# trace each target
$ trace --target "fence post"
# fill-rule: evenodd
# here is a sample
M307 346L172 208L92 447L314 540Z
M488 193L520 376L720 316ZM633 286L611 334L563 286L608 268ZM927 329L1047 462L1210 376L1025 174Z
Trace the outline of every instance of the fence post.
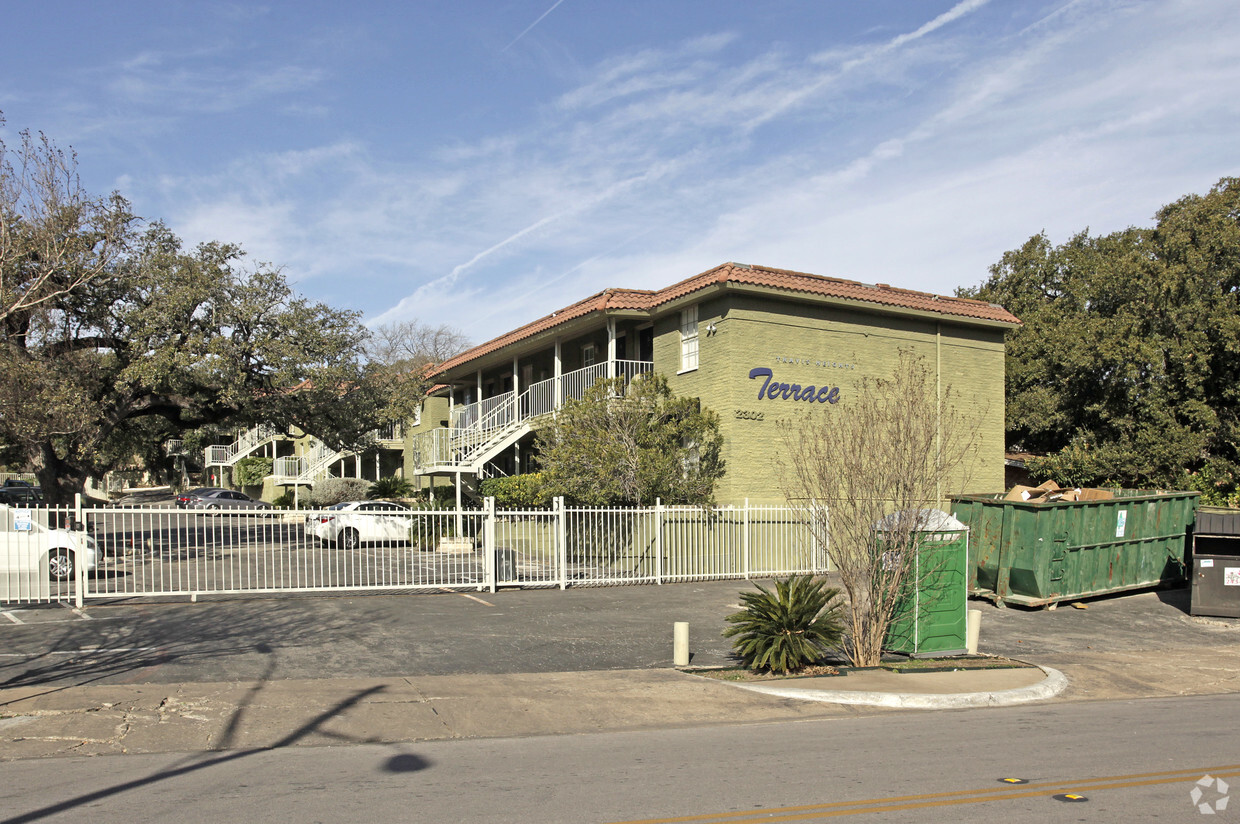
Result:
M483 544L485 579L489 586L489 591L493 593L497 591L496 582L497 573L496 564L495 513L495 497L488 496L483 499Z
M559 568L560 586L561 590L565 590L567 586L567 559L566 518L565 501L563 496L556 496L554 500L553 512L554 516L554 526L557 556L557 561Z
M744 498L743 523L743 542L742 565L743 578L749 581L751 564L750 559L750 535L749 498Z
M660 498L656 498L656 503L654 508L655 520L655 582L660 585L662 584L663 550L663 517L664 509Z
M820 507L815 499L811 499L810 516L809 520L811 539L811 547L813 554L813 562L816 568L824 572L831 572L830 557L826 547L819 538L820 534L824 536L829 540L828 526L826 522L827 514L824 507Z
M84 606L84 591L86 576L83 561L87 532L82 505L82 493L75 493L74 520L74 530L77 534L75 542L77 548L74 554L75 598L75 606L80 609ZM96 561L97 565L101 559L97 555Z

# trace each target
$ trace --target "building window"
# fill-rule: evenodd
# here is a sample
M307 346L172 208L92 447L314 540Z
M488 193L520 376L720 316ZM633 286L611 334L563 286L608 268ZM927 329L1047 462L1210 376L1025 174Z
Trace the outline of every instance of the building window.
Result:
M595 365L597 361L597 351L594 343L583 345L582 350L583 367L589 367Z
M696 305L682 310L680 331L681 337L681 362L680 373L698 369L699 352L698 329L698 309Z

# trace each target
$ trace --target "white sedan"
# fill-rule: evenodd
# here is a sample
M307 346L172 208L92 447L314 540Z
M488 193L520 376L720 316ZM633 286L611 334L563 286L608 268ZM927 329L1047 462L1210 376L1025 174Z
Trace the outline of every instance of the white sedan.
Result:
M345 549L354 549L364 542L409 542L413 510L399 504L386 501L351 501L337 504L307 516L305 524L305 534L328 542L333 542Z
M48 577L54 580L72 580L75 573L75 562L80 561L87 572L96 567L96 546L94 540L85 534L48 526L49 517L54 518L57 513L53 510L13 507L0 504L0 574L33 573L45 570Z

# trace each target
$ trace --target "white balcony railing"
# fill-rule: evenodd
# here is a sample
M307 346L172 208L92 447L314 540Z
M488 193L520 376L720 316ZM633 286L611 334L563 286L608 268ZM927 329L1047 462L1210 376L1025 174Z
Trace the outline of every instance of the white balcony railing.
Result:
M602 363L529 385L518 397L512 391L453 409L449 427L431 430L414 439L413 452L415 472L451 469L475 472L500 449L511 443L513 437L533 419L556 412L567 399L580 400L597 381L611 377L623 378L626 384L640 375L653 371L652 362L623 360Z
M232 444L207 446L204 451L205 466L231 466L256 449L285 434L280 428L263 424L240 433Z

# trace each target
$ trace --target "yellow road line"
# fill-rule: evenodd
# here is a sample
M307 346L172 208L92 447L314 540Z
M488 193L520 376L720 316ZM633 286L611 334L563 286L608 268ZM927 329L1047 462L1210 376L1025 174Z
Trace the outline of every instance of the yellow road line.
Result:
M612 824L685 824L689 822L724 822L728 823L788 821L864 814L1010 800L1033 797L1158 785L1195 780L1206 774L1216 777L1230 777L1240 775L1240 764L1171 771L1102 777L1063 781L1031 782L1007 787L978 789L789 807L760 809L678 817L632 820Z

